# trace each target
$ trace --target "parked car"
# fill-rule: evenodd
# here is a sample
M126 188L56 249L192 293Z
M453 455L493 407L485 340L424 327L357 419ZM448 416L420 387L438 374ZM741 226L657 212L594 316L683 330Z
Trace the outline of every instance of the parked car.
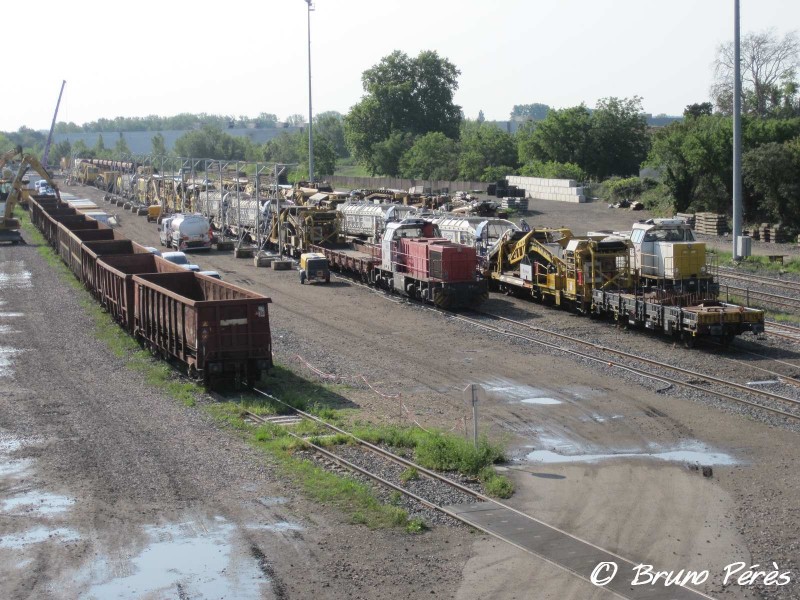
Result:
M202 271L198 271L198 274L205 275L219 280L223 280L219 272L211 270L204 270Z
M154 247L146 246L145 245L144 249L152 254L157 255L155 256L160 256L162 255L161 251Z
M177 250L187 250L210 249L212 244L212 233L210 221L205 216L198 214L191 214L185 215L181 214L175 216L169 220L169 236L167 245Z
M190 271L199 272L200 268L197 264L190 264L184 252L178 251L173 252L165 252L161 254L162 258Z

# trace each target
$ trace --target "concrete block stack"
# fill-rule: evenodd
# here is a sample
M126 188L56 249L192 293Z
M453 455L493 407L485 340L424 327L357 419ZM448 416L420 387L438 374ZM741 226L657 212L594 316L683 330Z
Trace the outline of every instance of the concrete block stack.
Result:
M696 221L694 213L676 213L676 217L684 220L688 224L690 228L695 229L695 221Z
M575 180L561 179L549 179L532 177L512 176L507 176L506 178L509 184L525 190L527 197L540 200L548 200L577 203L583 203L587 200L584 195L584 188L579 186Z
M695 231L702 234L718 236L728 232L727 216L720 214L705 212L703 213L696 213L696 218Z

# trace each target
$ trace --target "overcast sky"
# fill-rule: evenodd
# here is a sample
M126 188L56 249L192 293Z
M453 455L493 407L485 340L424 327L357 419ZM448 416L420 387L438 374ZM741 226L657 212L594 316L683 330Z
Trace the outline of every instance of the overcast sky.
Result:
M311 16L314 113L330 110L346 113L362 94L360 74L396 48L414 56L421 50L435 50L461 70L455 101L471 119L482 109L487 119L507 120L513 105L539 102L558 108L585 103L592 108L600 97L641 95L645 112L680 115L687 104L708 100L717 45L733 39L733 0L331 0L317 0ZM45 2L9 2L3 8L4 83L0 130L13 131L24 125L38 129L48 129L62 79L67 80L58 120L79 123L118 116L172 115L184 112L255 116L260 112L275 113L280 120L293 113L308 114L306 1L278 0L215 2L178 2L142 0L131 2ZM774 28L779 35L800 26L800 0L741 0L742 33Z

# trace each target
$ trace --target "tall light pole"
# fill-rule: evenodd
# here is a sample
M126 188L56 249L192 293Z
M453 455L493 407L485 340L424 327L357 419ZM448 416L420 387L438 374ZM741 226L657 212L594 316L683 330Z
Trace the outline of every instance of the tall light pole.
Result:
M308 130L309 164L309 181L314 182L314 166L313 143L312 118L312 104L311 81L311 49L310 26L310 14L314 9L312 0L305 0L308 6L308 15L307 19L308 23L308 103L309 107Z
M733 260L738 260L742 258L738 243L741 236L743 215L742 198L741 151L741 80L740 57L740 17L739 0L734 0L734 78L733 101L733 225L732 229L733 245Z

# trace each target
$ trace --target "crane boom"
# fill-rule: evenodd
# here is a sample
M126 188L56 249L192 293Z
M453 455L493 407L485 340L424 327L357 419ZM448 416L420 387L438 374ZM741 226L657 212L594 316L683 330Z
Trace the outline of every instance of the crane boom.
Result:
M50 129L44 150L42 160L43 165L47 165L48 163L49 152L56 123L57 116L63 92L67 80L62 80L62 84L58 99Z
M11 189L6 200L2 219L0 222L0 241L8 241L15 245L23 240L19 232L20 226L19 220L13 217L13 211L19 201L22 191L22 180L29 168L33 168L56 192L56 196L60 199L60 193L57 186L53 181L47 171L39 160L34 155L28 154L24 154L19 169L11 185Z

